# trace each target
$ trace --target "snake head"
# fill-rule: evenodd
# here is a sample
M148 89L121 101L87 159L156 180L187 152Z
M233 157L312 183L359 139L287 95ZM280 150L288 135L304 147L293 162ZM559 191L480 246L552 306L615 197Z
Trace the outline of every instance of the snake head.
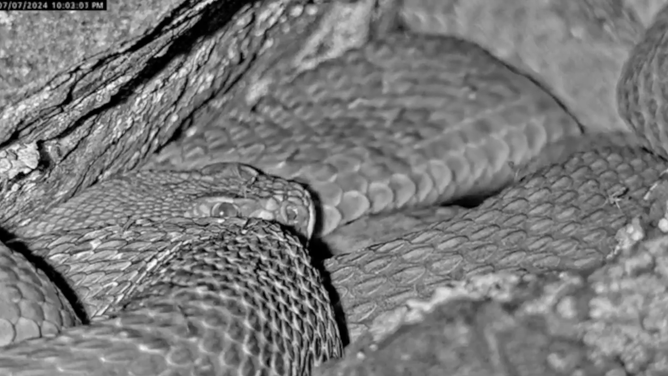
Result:
M232 217L249 218L256 218L278 222L294 229L308 240L313 235L315 224L315 210L313 202L307 197L301 199L297 196L280 197L272 196L264 198L232 197L233 196L220 196L204 197L195 201L190 210L186 213L186 217L203 217L226 218Z

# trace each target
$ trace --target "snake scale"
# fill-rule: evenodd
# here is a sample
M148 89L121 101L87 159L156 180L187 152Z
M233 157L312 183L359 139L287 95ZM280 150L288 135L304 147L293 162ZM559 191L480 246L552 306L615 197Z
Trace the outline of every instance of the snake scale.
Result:
M312 367L342 355L342 342L335 321L335 308L342 308L349 339L354 341L370 324L412 297L426 297L445 281L502 270L523 274L552 270L584 270L599 266L612 248L615 232L633 217L649 210L642 196L667 168L661 74L665 63L661 52L667 34L668 10L663 10L629 59L619 85L620 114L639 136L589 135L548 93L474 44L456 38L399 34L377 39L296 76L280 76L250 112L239 111L215 118L156 158L146 169L102 182L12 232L18 237L0 249L3 290L9 304L2 314L2 339L10 343L0 354L0 375L222 375L251 374L308 375ZM324 261L327 280L311 261L303 242L313 236L323 236L363 216L432 205L491 193L513 182L510 186L477 207L402 237ZM22 340L52 333L77 323L51 338ZM622 189L624 199L612 204L608 198Z

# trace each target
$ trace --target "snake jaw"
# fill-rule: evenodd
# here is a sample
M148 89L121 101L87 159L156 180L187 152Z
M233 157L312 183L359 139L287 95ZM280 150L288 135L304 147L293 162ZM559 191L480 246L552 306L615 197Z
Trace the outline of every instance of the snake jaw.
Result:
M307 231L307 239L311 239L313 235L315 230L316 220L316 211L314 202L310 199L307 205L309 218L308 220Z

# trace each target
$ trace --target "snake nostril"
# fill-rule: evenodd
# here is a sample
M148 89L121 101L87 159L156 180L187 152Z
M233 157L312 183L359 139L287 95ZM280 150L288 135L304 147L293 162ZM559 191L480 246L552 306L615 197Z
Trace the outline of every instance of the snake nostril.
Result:
M293 204L287 203L289 204L284 205L282 209L282 216L284 217L288 224L296 224L301 220L300 211L298 207Z
M291 223L294 223L298 221L300 216L299 217L299 212L298 208L292 205L289 205L286 209L286 216L287 220Z

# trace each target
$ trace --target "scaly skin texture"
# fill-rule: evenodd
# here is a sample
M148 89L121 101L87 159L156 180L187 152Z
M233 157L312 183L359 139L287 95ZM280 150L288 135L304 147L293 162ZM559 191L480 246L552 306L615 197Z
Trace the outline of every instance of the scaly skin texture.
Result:
M21 238L37 238L45 234L83 228L94 229L110 225L127 226L143 219L158 221L176 217L192 218L209 216L214 217L234 216L263 218L269 220L276 220L289 226L296 226L301 235L309 239L313 231L315 219L311 206L311 197L301 186L267 176L248 166L232 163L212 164L196 172L192 171L179 173L172 172L144 171L120 176L112 182L102 182L34 220L22 221L14 231Z
M310 195L300 185L264 175L247 166L235 164L215 164L196 172L161 172L146 171L129 174L91 187L80 195L56 207L33 221L25 221L14 231L19 239L7 244L27 255L31 255L31 262L41 264L36 271L38 277L46 279L32 283L38 290L29 290L29 298L22 298L23 310L8 310L0 316L9 327L0 338L4 344L55 332L78 322L102 315L132 293L149 272L160 266L160 261L176 250L172 247L156 244L153 251L120 252L114 242L108 243L101 240L128 227L148 221L159 223L181 218L226 217L260 218L277 221L295 229L304 240L310 238L315 222L315 214ZM79 316L74 315L70 304L59 306L47 277L55 282L68 299ZM25 291L24 283L15 275L9 275L5 287L10 291ZM124 244L151 241L151 237L127 238ZM16 252L7 250L4 255L7 260L18 258ZM11 306L16 306L9 294L4 300Z
M106 375L128 370L128 375L190 374L195 371L229 375L272 369L286 375L300 375L317 363L341 354L341 341L327 293L303 246L296 238L308 239L313 231L314 209L310 196L301 185L261 174L254 169L238 164L215 164L197 172L147 171L127 174L96 185L17 231L19 237L2 246L0 255L6 264L2 280L5 304L1 315L3 342L21 342L3 349L0 359L0 374L21 375ZM56 339L21 341L46 334L54 334L63 330ZM68 328L77 322L71 305L88 326ZM15 251L29 255L33 266ZM249 216L271 221L248 220ZM260 279L245 278L252 274Z
M322 233L364 214L441 202L487 190L490 182L507 182L550 144L582 132L578 124L560 108L554 99L471 44L449 38L398 36L355 50L285 82L277 80L268 92L276 96L259 98L250 115L239 111L227 118L245 126L206 131L205 158L198 158L199 148L177 151L175 159L193 157L200 163L224 160L217 154L236 153L266 171L285 169L292 178L304 167L324 182L307 180L321 197L324 221ZM299 243L275 224L229 218L206 239L190 234L192 228L201 236L202 224L195 223L170 231L164 229L194 220L183 213L213 215L209 200L185 207L142 199L126 209L147 210L152 219L132 214L89 233L88 227L70 229L71 223L44 248L70 256L73 262L58 260L63 274L84 275L83 282L106 274L91 260L105 256L104 265L127 254L140 258L138 272L120 262L117 271L122 279L108 284L108 293L129 285L134 289L109 305L109 317L85 327L70 329L55 339L38 340L5 348L0 356L0 364L8 373L123 374L223 373L228 364L233 375L260 370L291 374L309 373L310 366L341 352L326 292ZM598 138L587 152L577 152L565 162L537 172L476 209L422 231L356 254L338 257L327 264L354 337L356 329L368 326L407 298L430 295L437 283L502 269L516 274L553 269L581 270L596 267L609 252L615 230L649 208L640 198L667 164L639 148L602 145ZM514 328L502 306L468 305L456 312L498 325L492 329ZM102 190L57 215L78 216L77 208L101 212L92 225L103 219L106 206L81 206L107 194ZM506 354L519 370L531 369L538 357L519 358L523 353L511 350ZM357 120L379 136L378 140L363 138L364 144L346 143L366 128L349 126ZM60 217L50 217L34 231L42 239ZM542 328L528 327L510 341L536 337ZM233 324L207 337L207 331L229 317L237 317ZM63 238L79 246L88 234L93 234L79 250L69 244L59 250ZM417 330L407 337L418 342L427 332ZM157 179L155 173L133 175L133 179ZM482 333L488 347L495 343L489 331ZM256 211L225 207L235 215ZM310 85L319 78L333 90ZM312 134L326 146L309 146ZM119 178L122 190L136 189ZM368 158L396 156L377 163ZM176 187L187 185L189 178L181 177ZM493 368L505 364L497 355ZM224 302L228 292L239 293ZM187 136L198 138L198 129ZM244 292L242 286L258 287ZM279 143L283 136L291 145ZM386 146L389 153L376 152ZM176 215L177 221L164 220Z
M435 223L451 219L457 213L467 209L459 206L446 206L444 207L416 209L365 217L338 228L327 236L323 237L322 241L326 244L329 251L334 255L359 251L371 245L383 243L391 241L402 235L427 229Z
M62 327L69 327L81 322L65 297L49 277L21 254L0 243L0 308L0 345L3 346L13 342L18 342L28 339L57 334Z
M666 288L668 277L665 260L668 255L668 237L663 236L631 247L610 263L592 273L581 275L566 273L557 276L553 274L519 276L499 273L475 277L463 282L440 287L430 302L410 302L402 328L378 341L370 341L350 351L344 360L329 363L314 373L321 376L386 375L401 375L406 374L472 376L510 374L523 376L538 375L664 375L668 370L665 360L668 354L665 348L668 300Z
M641 199L648 189L668 167L668 163L638 147L606 146L604 140L599 138L600 146L590 142L591 151L575 153L565 164L558 164L538 172L475 208L419 232L351 254L334 257L325 263L345 315L350 337L353 341L376 320L391 312L409 298L425 298L432 294L435 287L447 281L501 270L520 273L554 270L580 270L599 266L615 244L614 234L632 218L649 210L649 204Z
M3 348L0 357L0 374L9 376L38 375L98 376L107 375L227 375L264 374L301 375L331 356L341 356L342 349L331 306L319 274L311 265L307 252L301 242L278 224L256 219L226 218L206 224L191 219L146 225L136 225L125 231L109 231L98 238L102 245L94 251L100 258L113 251L120 258L130 256L147 257L146 253L159 255L157 264L135 285L135 294L116 303L122 309L106 319L66 330L55 338L31 340Z
M666 278L664 263L667 247L666 238L661 238L623 255L620 259L585 278L575 276L556 282L543 279L528 291L515 290L510 296L518 301L510 305L466 299L443 304L425 317L421 323L405 327L367 348L361 354L353 349L345 361L331 363L317 375L386 375L403 374L408 371L423 374L484 375L493 374L544 375L607 374L659 375L668 372L665 366ZM625 66L618 88L619 112L643 139L645 145L658 154L665 156L665 132L662 111L664 100L663 81L660 77L665 58L661 51L666 36L667 7L658 16L657 20ZM534 194L526 199L543 196L547 192L559 190L559 197L568 197L563 185L587 188L608 185L609 179L634 183L639 188L630 190L621 197L635 196L632 207L624 200L619 202L627 221L633 216L656 212L656 205L665 213L666 193L655 205L641 199L666 167L666 161L635 148L635 158L628 158L630 150L614 158L610 151L604 152L597 162L579 163L581 170L602 169L587 179L573 179L574 175L564 175L559 184L554 180L548 186L534 185ZM595 241L597 228L609 233L618 227L620 216L615 209L597 210L574 222L576 228L557 225L563 220L569 221L576 214L593 210L589 197L578 194L578 200L561 203L554 199L541 207L540 201L529 213L538 215L556 203L578 206L562 208L554 219L540 222L551 226L550 241L541 244L540 250L564 252L557 238L571 230L584 231ZM386 261L378 264L386 267L388 277L398 271L390 265L392 257L385 257ZM409 285L419 289L431 275L426 273ZM496 244L510 238L495 238L492 226L491 246L493 250L501 250ZM378 281L371 277L376 286L385 286L391 277ZM464 269L471 264L462 250ZM357 277L345 282L351 286L361 280ZM611 244L606 244L597 250L611 251ZM580 241L577 248L588 245L592 242ZM492 258L504 252L484 253ZM375 311L390 311L386 304ZM507 223L508 217L501 217L498 223ZM403 298L418 295L410 291ZM534 179L543 180L541 171ZM520 237L522 245L530 238ZM501 195L500 201L515 188ZM493 199L492 206L501 204Z
M306 182L318 198L322 213L320 235L329 234L337 227L369 214L380 213L411 207L421 207L494 192L509 183L514 177L513 166L520 166L540 154L547 144L582 133L579 124L559 106L556 100L525 77L515 73L474 44L451 38L394 35L386 40L373 41L294 77L277 66L274 82L268 89L270 94L259 99L250 113L235 108L232 115L210 119L189 130L188 136L165 149L148 167L161 165L192 170L213 162L244 161L270 174Z
M646 144L650 149L668 159L668 132L665 127L666 120L666 86L665 73L668 68L668 59L661 49L665 44L668 37L668 7L664 7L656 16L655 20L643 39L633 50L624 67L617 89L617 96L620 114L638 135L644 138Z
M566 105L570 112L587 128L601 131L629 129L617 112L615 89L623 64L632 48L642 37L644 26L632 6L623 4L622 0L585 0L569 2L558 0L500 0L492 2L484 0L389 0L394 2L404 27L415 32L445 35L455 35L479 44L495 56L512 65L541 82Z

